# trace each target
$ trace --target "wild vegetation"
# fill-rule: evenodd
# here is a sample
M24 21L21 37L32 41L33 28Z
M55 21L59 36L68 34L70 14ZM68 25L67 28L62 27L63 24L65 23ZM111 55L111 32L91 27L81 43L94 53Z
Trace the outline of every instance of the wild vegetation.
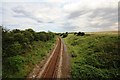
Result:
M35 32L34 30L30 29L23 30L15 29L11 31L10 31L6 29L2 28L2 55L3 59L2 57L3 68L3 72L2 74L3 78L22 78L26 77L31 70L32 70L35 65L35 64L39 63L50 50L52 47L55 41L55 34L51 32L45 33L47 32Z
M73 34L69 34L68 37L64 38L65 42L67 45L68 49L68 53L70 53L71 57L71 77L74 78L84 80L93 79L97 80L112 79L120 79L120 56L119 52L120 52L119 46L118 44L120 43L119 39L120 39L120 35L118 38L118 35L116 34L87 34L84 36L78 36Z
M75 32L74 35L80 36L84 36L86 34L83 32L77 32L79 33Z
M60 35L63 39L64 37L65 42L67 45L68 49L67 49L71 56L71 77L74 78L84 80L93 79L97 80L98 79L120 79L120 57L119 50L120 52L119 46L120 40L119 42L120 37L116 34L112 34L104 33L106 34L100 33L101 34L98 33L86 34L83 32L74 33L70 34L67 32L65 33L60 33L56 34L56 35ZM26 77L36 64L39 63L52 48L56 38L55 38L55 34L51 32L45 33L47 32L35 32L34 30L30 29L23 30L15 29L11 31L10 31L6 29L2 28L2 65L3 63L2 70L3 70L2 73L3 78L22 78Z
M68 36L68 32L64 33L62 33L59 35L63 38L64 38Z

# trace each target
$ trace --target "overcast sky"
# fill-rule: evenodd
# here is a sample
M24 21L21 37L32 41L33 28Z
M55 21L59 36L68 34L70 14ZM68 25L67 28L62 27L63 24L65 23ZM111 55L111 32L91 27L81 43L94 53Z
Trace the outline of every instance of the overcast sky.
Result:
M0 25L3 25L7 28L12 30L13 29L24 29L31 28L35 30L36 31L47 31L49 30L55 32L64 32L69 31L67 32L80 31L90 32L99 31L109 31L118 30L118 1L120 0L5 0L0 3Z

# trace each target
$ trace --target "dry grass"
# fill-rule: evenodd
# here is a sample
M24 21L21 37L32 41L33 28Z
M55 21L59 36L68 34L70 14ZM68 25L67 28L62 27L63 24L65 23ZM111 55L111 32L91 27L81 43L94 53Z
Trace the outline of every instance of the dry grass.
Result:
M86 32L86 34L118 34L120 31L102 31L100 32Z

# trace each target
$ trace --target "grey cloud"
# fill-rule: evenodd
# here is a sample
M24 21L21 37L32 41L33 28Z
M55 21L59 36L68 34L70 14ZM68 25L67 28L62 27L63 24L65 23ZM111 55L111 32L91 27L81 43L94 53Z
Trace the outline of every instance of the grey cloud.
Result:
M46 22L49 23L54 23L54 21L48 21L50 22Z
M0 8L0 14L5 14L6 10L3 6L1 7Z
M69 14L68 19L73 19L85 14L90 11L84 10L79 10L81 11L76 11Z
M97 9L93 11L93 14L88 17L93 18L98 17L98 16L108 20L116 21L117 15L118 15L117 10L118 12L117 8L100 8L102 9Z
M71 23L66 23L63 25L63 29L66 31L76 31L74 30L78 29L79 26L72 25Z
M98 17L102 17L110 20L115 20L116 22L116 18L118 9L116 8L99 8L95 10L83 10L77 11L70 13L68 17L66 18L71 19L73 19L86 14L90 12L93 12L93 14L88 17L93 18L100 16Z
M86 24L88 25L84 27L86 27L90 29L90 28L93 29L108 30L110 29L113 24L113 27L115 27L114 24L118 22L118 15L117 10L118 12L117 8L100 8L95 10L90 10L86 11L88 10L78 11L74 12L69 15L68 19L74 19L78 17L86 14L90 12L92 12L92 14L86 16L88 21L90 22ZM96 21L94 20L98 18L100 18L104 21L100 21L102 22L92 24L91 22L94 21ZM74 26L70 26L72 27L73 30L74 28ZM76 29L80 26L80 24L77 28L76 26Z
M13 16L14 17L20 17L29 18L36 21L38 23L43 23L43 21L41 21L41 20L37 18L33 15L30 13L26 11L21 7L16 7L11 10L16 13L18 14Z
M118 7L118 20L120 26L120 2L119 0Z
M3 10L1 6L0 9L0 14L2 14Z
M18 15L13 15L13 17L21 18L25 18L26 16L27 15L19 14L20 15L16 14Z
M91 24L88 26L95 28L103 28L101 29L108 28L108 29L114 24L110 22L108 23L101 23L100 25L98 24Z
M19 6L16 7L15 6L12 10L17 13L25 13L24 8Z
M117 8L100 8L102 9L97 9L93 11L93 14L88 17L92 20L91 21L95 18L100 17L104 20L109 21L107 22L101 21L100 23L102 24L98 25L100 24L90 24L89 26L96 28L100 28L104 30L105 28L109 30L109 29L113 24L118 22L118 19Z
M94 10L87 10L77 11L69 14L68 19L74 19L78 17L86 14L90 12L92 12L92 15L91 13L88 17L87 15L88 19L86 19L90 22L92 22L92 21L96 19L94 18L99 18L100 17L104 20L108 22L106 22L102 21L97 24L96 22L96 24L88 23L86 27L97 28L101 29L102 30L106 29L107 30L108 29L109 30L113 24L117 23L118 21L118 11L117 13L118 9L116 8L98 8ZM70 28L74 29L74 26L68 26L70 27L65 27L69 29ZM76 29L78 28L76 27L75 27Z

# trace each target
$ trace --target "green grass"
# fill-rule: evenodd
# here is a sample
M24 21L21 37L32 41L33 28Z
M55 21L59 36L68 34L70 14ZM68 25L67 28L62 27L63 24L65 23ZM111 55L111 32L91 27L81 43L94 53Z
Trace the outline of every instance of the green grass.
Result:
M31 72L35 65L36 64L38 64L41 60L45 59L44 58L49 52L53 47L54 46L55 38L46 42L38 41L34 41L32 45L30 50L29 50L24 53L22 54L24 55L19 55L7 58L4 58L5 62L4 60L3 67L3 74L2 74L5 79L5 77L12 78L24 78ZM9 66L5 65L8 64L9 64ZM12 70L11 68L10 66L12 66ZM14 64L14 68L13 66Z
M120 79L120 54L118 52L118 35L116 34L110 34L104 33L106 34L95 34L83 36L76 36L72 34L69 34L68 37L64 38L65 41L68 48L68 52L71 56L71 77L74 78L85 80L92 79ZM119 38L120 40L120 37Z

